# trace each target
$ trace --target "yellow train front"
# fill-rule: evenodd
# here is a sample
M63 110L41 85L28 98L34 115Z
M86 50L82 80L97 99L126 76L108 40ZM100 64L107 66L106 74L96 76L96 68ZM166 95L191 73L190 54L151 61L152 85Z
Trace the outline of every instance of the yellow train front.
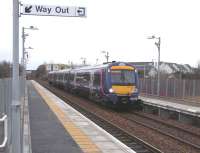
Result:
M107 103L111 103L112 105L117 107L125 105L125 106L134 104L138 99L139 93L138 87L139 89L139 87L137 70L133 66L126 63L116 62L117 63L113 63L109 64L109 65L102 75L102 85L103 89L102 93L104 98L104 101Z

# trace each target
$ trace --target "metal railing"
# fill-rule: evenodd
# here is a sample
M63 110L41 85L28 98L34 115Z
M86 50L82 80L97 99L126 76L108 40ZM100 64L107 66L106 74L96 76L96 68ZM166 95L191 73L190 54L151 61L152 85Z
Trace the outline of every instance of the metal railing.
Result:
M1 130L4 130L6 138L6 148L5 152L8 153L11 151L10 149L12 145L12 140L14 136L13 134L12 136L12 130L14 130L12 123L12 108L13 110L12 103L12 78L7 78L3 79L0 79L0 114L6 114L6 119L4 123L6 123L3 129L3 125L1 129ZM24 92L24 83L21 77L20 79L20 100L21 104L22 104L24 100L24 95L25 97L23 90ZM23 131L23 113L21 117L20 116L21 122L21 134ZM4 142L2 145L3 148L4 144ZM5 131L6 130L8 131Z
M0 149L5 148L7 143L8 137L8 130L7 126L8 128L7 115L4 115L1 119L0 117L0 122L4 122L4 138L2 144L0 144Z

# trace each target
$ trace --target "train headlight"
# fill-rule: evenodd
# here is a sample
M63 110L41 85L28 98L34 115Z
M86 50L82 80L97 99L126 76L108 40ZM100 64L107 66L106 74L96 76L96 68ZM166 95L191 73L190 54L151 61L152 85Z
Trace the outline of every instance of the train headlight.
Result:
M113 93L114 91L111 87L109 90L110 93Z
M132 93L138 93L138 88L136 88L132 90Z

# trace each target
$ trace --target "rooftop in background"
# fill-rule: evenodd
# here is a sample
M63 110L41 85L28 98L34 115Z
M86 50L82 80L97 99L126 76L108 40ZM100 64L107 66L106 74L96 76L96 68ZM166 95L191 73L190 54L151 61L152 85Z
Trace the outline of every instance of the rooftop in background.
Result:
M165 62L160 62L160 71L161 73L170 74L179 73L177 72L185 74L188 73L192 73L194 72L194 68L192 67L188 64L181 64ZM157 73L157 63L151 62L129 62L129 64L131 64L135 66L138 70L139 71L144 71L142 72L146 74L145 75L151 76L155 76Z

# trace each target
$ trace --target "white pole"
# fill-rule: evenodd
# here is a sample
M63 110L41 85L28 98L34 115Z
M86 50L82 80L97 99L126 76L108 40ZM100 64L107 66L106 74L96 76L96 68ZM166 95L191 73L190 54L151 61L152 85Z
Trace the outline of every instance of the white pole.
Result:
M12 129L11 152L14 153L21 153L21 138L20 119L20 97L19 90L20 92L19 83L19 4L18 0L13 0L13 61L12 80L12 119L11 117L12 123Z

